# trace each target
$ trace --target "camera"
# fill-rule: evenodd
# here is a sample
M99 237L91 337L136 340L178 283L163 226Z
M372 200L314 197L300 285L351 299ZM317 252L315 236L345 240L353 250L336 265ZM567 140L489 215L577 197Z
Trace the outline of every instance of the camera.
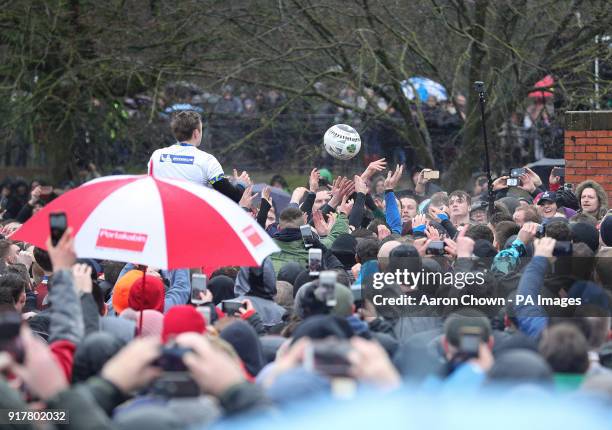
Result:
M327 376L334 377L345 377L350 376L350 369L351 365L348 356L351 349L350 343L346 340L330 339L324 339L326 340L314 341L306 348L304 356L304 367L308 370L315 371Z
M155 359L154 365L160 367L165 371L188 371L183 361L184 354L192 350L182 347L173 342L171 342L162 347L162 352L159 358Z
M442 241L431 241L426 249L426 255L444 255L446 251L445 250L445 243Z
M233 316L235 313L239 312L239 309L244 307L244 305L242 301L235 299L230 299L228 300L224 300L221 302L222 306L222 310L225 314L229 316Z
M183 361L184 353L191 352L191 348L185 348L178 345L174 342L170 342L163 346L161 354L152 364L163 369L163 372L160 377L153 382L151 386L151 390L153 394L167 398L184 397L197 397L200 393L200 389L189 373Z
M521 176L526 174L527 172L525 168L512 168L510 172L510 177L513 178L520 178Z
M182 372L165 372L151 384L151 390L153 394L166 398L181 398L198 397L200 394L200 389L189 373L181 371Z

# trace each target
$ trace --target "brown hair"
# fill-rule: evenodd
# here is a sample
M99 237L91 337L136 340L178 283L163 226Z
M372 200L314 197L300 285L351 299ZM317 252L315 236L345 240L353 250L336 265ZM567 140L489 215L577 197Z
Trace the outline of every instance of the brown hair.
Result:
M540 224L542 220L535 207L533 206L520 206L515 209L515 213L519 211L523 211L524 213L524 221L527 222L532 222Z
M466 192L462 190L456 190L452 192L451 192L449 196L449 202L454 197L467 201L468 206L472 205L471 204L471 196Z
M504 248L506 242L512 235L518 234L520 227L515 223L511 221L503 221L495 226L494 236L500 250Z
M586 339L582 333L573 325L566 323L561 323L548 328L545 332L539 346L539 352L546 360L552 368L554 372L561 373L571 373L582 374L586 372L589 366L588 351L588 344Z
M180 111L173 115L171 122L171 129L176 139L180 142L191 140L194 130L198 129L202 121L200 114L194 111Z

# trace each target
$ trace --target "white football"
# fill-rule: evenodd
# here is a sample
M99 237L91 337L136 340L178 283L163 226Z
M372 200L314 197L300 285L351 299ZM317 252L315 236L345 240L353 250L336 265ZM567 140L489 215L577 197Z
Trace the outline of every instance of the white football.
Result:
M360 136L356 130L350 126L345 124L338 124L329 128L326 132L323 139L323 144L326 151L334 158L342 160L347 160L352 158L359 153L361 146L361 140Z

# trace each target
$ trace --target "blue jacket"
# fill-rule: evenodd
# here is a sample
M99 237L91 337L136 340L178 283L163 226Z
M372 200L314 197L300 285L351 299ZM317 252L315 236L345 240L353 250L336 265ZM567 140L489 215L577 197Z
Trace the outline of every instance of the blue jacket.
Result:
M386 222L389 226L392 233L401 234L402 228L401 214L398 207L396 198L394 193L391 189L385 192L385 216Z
M541 293L544 282L544 278L549 266L549 260L545 257L539 256L535 256L526 267L518 285L517 296L523 296L524 300L514 306L519 329L531 337L537 338L547 325L548 319L542 306L538 304L538 297ZM528 297L532 300L526 303Z

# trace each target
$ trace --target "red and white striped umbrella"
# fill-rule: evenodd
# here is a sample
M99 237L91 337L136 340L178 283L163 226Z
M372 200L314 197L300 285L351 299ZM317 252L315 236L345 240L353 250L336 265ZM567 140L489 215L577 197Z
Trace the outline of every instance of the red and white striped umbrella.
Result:
M22 240L44 249L46 240L50 236L49 213L65 211L68 223L75 235L75 251L79 257L129 262L165 269L202 267L219 267L231 265L248 266L259 266L268 254L280 251L274 242L252 217L230 199L215 190L188 182L147 176L110 176L93 180L60 196L44 207L10 237L14 240Z

